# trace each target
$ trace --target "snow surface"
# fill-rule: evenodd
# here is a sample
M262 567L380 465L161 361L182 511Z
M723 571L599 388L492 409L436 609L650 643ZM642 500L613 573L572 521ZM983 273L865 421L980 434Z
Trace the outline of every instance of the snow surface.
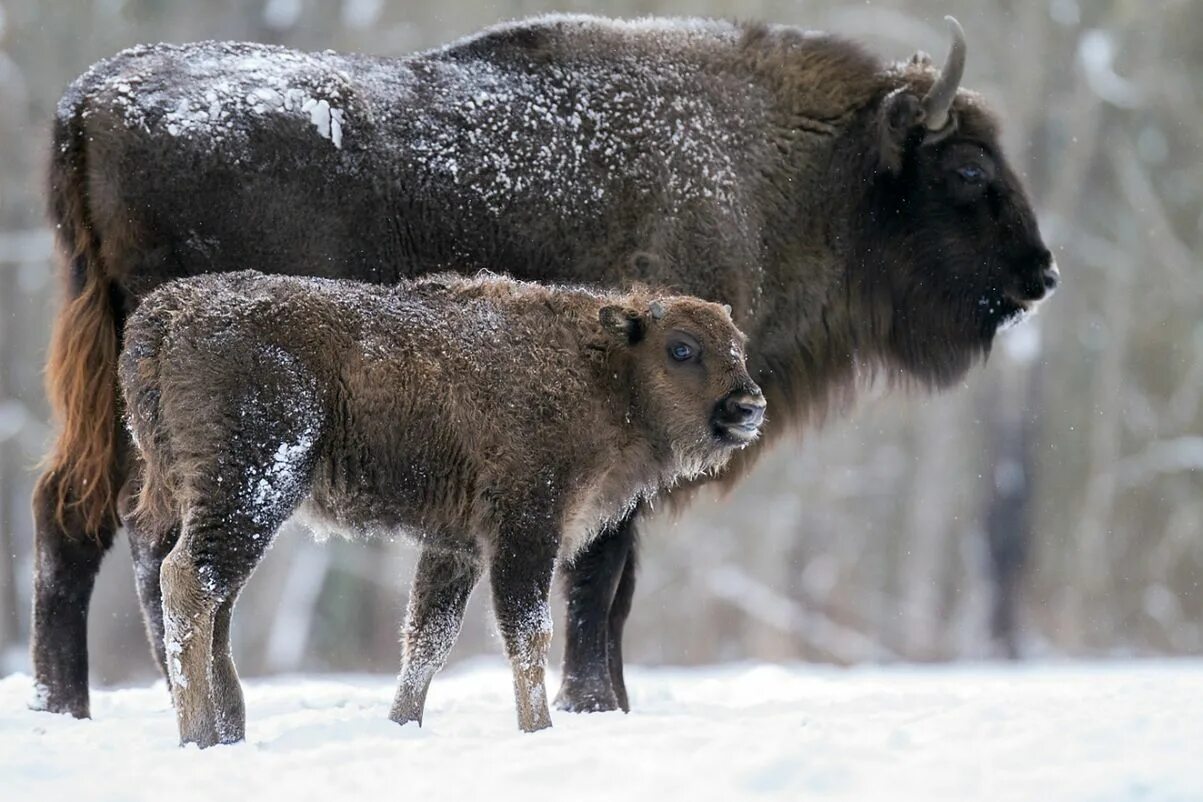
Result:
M1203 661L838 669L809 666L739 665L713 668L636 670L629 679L635 711L631 715L553 713L554 728L528 736L517 731L508 667L491 660L463 664L434 678L423 727L398 727L386 719L394 689L391 677L295 677L247 683L248 742L204 751L177 748L175 723L164 686L93 692L93 721L80 721L25 709L34 693L33 680L20 674L0 680L0 796L7 802L77 798L82 791L90 802L117 800L499 799L716 800L758 799L881 800L1203 800Z

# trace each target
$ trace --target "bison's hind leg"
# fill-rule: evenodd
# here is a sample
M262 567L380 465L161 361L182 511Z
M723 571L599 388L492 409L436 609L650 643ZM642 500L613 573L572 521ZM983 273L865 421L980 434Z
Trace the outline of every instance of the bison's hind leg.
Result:
M34 555L33 615L31 637L31 652L37 692L31 707L86 718L90 715L88 678L87 623L89 602L102 559L113 542L117 526L105 520L98 528L90 529L72 504L66 504L64 518L58 515L59 499L71 493L61 474L50 468L38 480L32 497L35 528Z
M398 688L389 718L401 725L414 720L421 724L426 696L432 678L443 666L461 628L465 606L481 572L479 555L427 547L422 552L412 586L403 633L403 659Z

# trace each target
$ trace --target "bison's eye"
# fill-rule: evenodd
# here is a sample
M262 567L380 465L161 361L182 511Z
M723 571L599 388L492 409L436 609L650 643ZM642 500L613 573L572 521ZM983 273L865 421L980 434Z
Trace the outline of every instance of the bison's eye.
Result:
M978 185L984 183L987 177L986 171L980 166L975 164L965 164L955 170L962 180L971 185Z
M672 358L679 362L684 362L693 358L695 354L695 349L683 341L677 341L669 344L669 353Z

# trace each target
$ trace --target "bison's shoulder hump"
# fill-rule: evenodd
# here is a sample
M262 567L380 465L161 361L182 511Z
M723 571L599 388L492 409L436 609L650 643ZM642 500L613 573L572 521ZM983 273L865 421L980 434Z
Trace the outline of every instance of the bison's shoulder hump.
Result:
M422 56L448 59L473 58L505 60L519 58L535 60L545 57L587 58L592 55L619 56L640 52L669 51L688 46L709 46L736 42L743 28L738 24L725 20L702 18L650 17L626 20L601 17L585 14L552 13L496 25L427 52Z

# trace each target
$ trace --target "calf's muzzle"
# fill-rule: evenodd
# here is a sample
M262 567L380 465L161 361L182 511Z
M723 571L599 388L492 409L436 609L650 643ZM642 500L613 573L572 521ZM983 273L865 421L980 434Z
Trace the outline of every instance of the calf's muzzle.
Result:
M729 394L717 403L712 417L712 421L716 435L723 439L736 442L748 442L756 437L764 420L766 403L761 390L753 384L741 388Z

